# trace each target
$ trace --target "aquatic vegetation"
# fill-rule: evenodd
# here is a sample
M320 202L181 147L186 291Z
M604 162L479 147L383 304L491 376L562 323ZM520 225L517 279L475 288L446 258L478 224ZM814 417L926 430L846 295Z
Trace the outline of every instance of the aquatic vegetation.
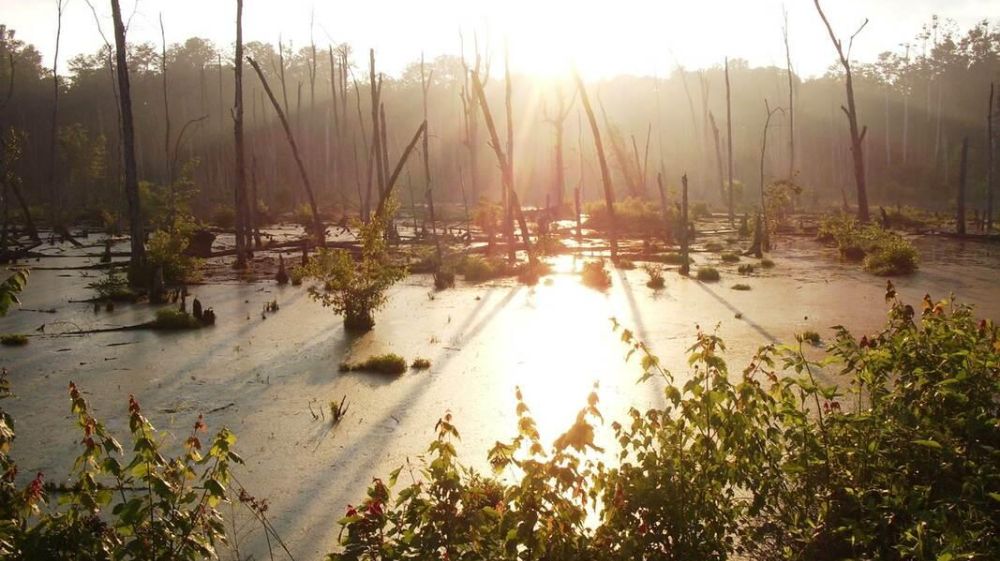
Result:
M335 424L339 423L346 415L349 408L349 404L345 404L347 395L344 395L340 401L333 400L329 402L329 407L331 414L332 423Z
M720 274L716 268L709 266L699 267L696 273L696 277L699 281L706 282L716 282L720 280Z
M29 340L27 335L23 334L0 334L0 344L7 346L22 346L28 344Z
M155 273L158 269L162 271L164 282L168 284L181 283L198 279L201 261L184 253L189 245L190 225L184 225L168 230L157 230L150 235L146 250L147 267L150 273Z
M407 361L402 357L393 353L386 353L388 354L374 355L362 361L356 362L344 362L340 364L340 372L363 371L392 375L398 375L404 373L407 369Z
M645 264L643 268L649 277L646 286L655 290L662 289L665 285L665 281L662 267L650 264Z
M725 263L735 263L740 261L740 257L738 254L730 252L723 252L720 256L721 260Z
M322 249L310 261L306 268L308 277L316 280L317 284L309 288L310 296L344 317L344 328L353 331L369 331L375 326L374 313L386 303L388 289L406 275L406 267L393 263L389 258L385 236L388 219L375 216L367 223L359 226L362 245L361 260L357 264L347 250L332 250Z
M517 273L518 280L522 283L526 285L532 286L536 285L541 277L551 273L551 266L547 263L541 261L529 262L519 264L515 269Z
M428 359L419 357L414 359L410 366L412 368L415 370L423 370L431 368L431 361Z
M723 358L726 344L716 335L700 332L688 353L692 369L678 381L634 334L617 326L629 355L641 357L641 381L656 379L664 386L665 406L642 411L631 409L625 421L610 423L621 451L613 464L586 454L603 449L595 425L603 422L596 387L566 432L549 447L542 442L529 406L518 389L516 395L517 433L512 440L495 444L486 455L496 475L513 472L516 478L493 478L462 465L453 443L460 437L452 414L440 418L418 482L404 483L397 468L385 479L375 479L360 505L350 506L341 520L340 548L329 559L380 559L388 552L403 558L461 558L473 550L477 558L506 559L509 551L530 551L532 559L638 559L655 550L664 560L781 559L947 559L962 551L970 558L988 558L1000 548L994 484L1000 472L995 424L1000 398L994 371L1000 360L997 325L975 321L969 308L947 302L931 303L920 313L892 298L887 326L876 335L857 338L841 327L822 361L836 363L842 385L831 384L818 376L823 363L807 358L802 347L762 347L745 368L730 370Z
M677 222L676 210L669 207L667 218L669 222L665 221L662 208L656 203L633 197L629 197L624 200L614 202L614 208L617 227L620 233L638 235L649 235L661 237ZM607 205L603 202L586 203L584 213L588 216L584 223L584 227L600 231L607 231L610 225L607 212Z
M487 258L480 256L468 256L458 263L457 270L467 282L478 283L512 275L513 271L502 258Z
M584 285L598 290L607 290L612 284L612 280L609 271L607 270L605 261L601 259L602 260L590 261L583 263L581 274L582 281Z
M454 272L443 268L434 272L433 275L434 285L436 290L445 290L454 287L455 283L455 276Z
M739 274L748 275L755 273L755 268L753 264L748 263L744 263L739 265L737 270Z
M763 268L767 269L775 267L775 262L769 258L763 258L760 262L760 266Z
M705 244L704 248L706 252L718 253L723 251L725 246L721 243L714 241Z
M684 258L680 253L674 252L669 252L658 255L652 256L651 255L650 260L666 264L675 265L680 265L684 263ZM688 263L693 261L688 257Z
M828 244L836 244L843 258L854 261L863 261L863 268L870 273L882 276L909 274L918 268L918 255L916 249L906 240L897 234L872 224L862 225L849 216L836 215L823 221L818 230L817 239Z
M149 324L153 329L164 330L179 330L196 329L203 326L202 322L192 314L172 307L157 309L156 318Z
M733 290L740 291L749 291L751 290L751 286L747 284L743 283L738 283L731 286L732 291Z
M139 297L132 289L125 275L112 268L108 268L103 278L87 285L88 289L95 291L95 300L118 302L133 302Z
M231 206L221 205L216 208L212 213L211 220L212 224L224 230L230 230L234 228L235 222L235 211Z

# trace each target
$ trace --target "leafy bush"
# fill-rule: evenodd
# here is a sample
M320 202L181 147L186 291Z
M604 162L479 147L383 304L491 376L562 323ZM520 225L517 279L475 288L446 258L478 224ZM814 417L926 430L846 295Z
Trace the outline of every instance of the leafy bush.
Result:
M582 267L581 275L583 284L589 287L601 290L605 290L611 287L612 281L610 274L606 267L605 260L601 260L585 262Z
M829 244L835 243L843 258L855 261L863 261L863 268L867 271L880 276L888 276L913 273L917 268L918 256L914 247L899 235L871 224L861 225L852 218L841 215L836 215L823 221L818 230L817 239Z
M696 277L699 281L706 282L716 282L720 280L720 273L713 267L708 266L704 267L699 267L697 270Z
M345 250L322 250L312 258L306 268L309 277L316 279L319 284L309 287L309 294L325 306L344 316L345 329L356 331L368 331L374 327L374 312L383 306L387 299L386 293L391 286L406 276L406 268L391 262L388 254L385 235L388 220L384 217L374 217L366 224L359 225L362 250L360 263L355 263L350 253Z
M167 230L158 230L152 233L147 244L146 254L147 262L150 272L154 272L162 267L164 283L180 283L197 280L200 263L199 259L186 255L190 234L194 223L177 223L174 228Z
M7 346L20 346L27 345L29 341L28 336L24 334L0 334L0 344Z
M1000 548L997 481L1000 476L1000 387L995 376L1000 364L997 326L988 321L976 322L967 307L926 301L922 315L888 295L892 303L885 329L859 340L841 328L822 362L809 361L800 347L763 347L745 368L731 372L722 357L726 347L718 336L701 332L689 350L692 369L682 386L629 330L621 331L629 354L641 356L642 381L658 378L664 386L665 405L643 412L632 408L624 422L612 422L618 453L614 463L585 454L603 450L595 440L595 424L603 421L595 391L568 430L549 447L543 446L534 420L518 389L516 436L491 448L487 458L499 480L461 465L453 442L460 436L450 413L441 419L415 482L399 486L400 467L385 480L375 479L361 505L349 506L341 521L341 551L330 555L330 560L427 559L631 560L818 559L990 559ZM832 365L847 384L842 388L825 382L833 373L819 373Z
M467 282L477 283L495 279L513 274L513 270L509 267L505 261L499 258L486 258L479 256L468 256L457 264L457 270Z
M344 372L355 371L365 371L391 375L396 375L404 373L407 369L407 364L404 358L393 353L378 355L374 355L362 361L353 363L347 362L340 363L340 371Z
M224 427L203 446L201 436L206 427L200 416L183 444L183 451L178 457L167 457L161 443L169 440L145 418L136 398L129 397L130 457L126 457L121 445L92 414L77 385L69 383L70 408L82 430L81 449L71 473L70 484L59 489L58 501L50 501L43 473L38 473L23 490L17 487L14 477L18 466L9 454L15 438L14 420L0 408L0 495L0 557L7 559L72 559L80 561L158 559L216 559L218 546L225 543L226 537L220 505L227 501L231 465L244 462L232 449L237 438ZM5 369L0 372L0 399L11 396Z
M649 280L647 281L646 286L655 290L662 289L665 285L665 281L662 267L650 264L646 264L643 268L649 276Z

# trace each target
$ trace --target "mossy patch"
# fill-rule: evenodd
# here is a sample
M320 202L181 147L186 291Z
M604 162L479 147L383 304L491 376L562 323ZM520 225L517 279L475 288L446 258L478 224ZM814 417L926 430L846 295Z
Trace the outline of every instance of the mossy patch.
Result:
M374 372L389 375L398 375L404 373L407 369L407 361L402 357L393 353L385 353L387 354L374 355L362 361L352 363L350 362L344 362L340 364L340 372L359 371Z

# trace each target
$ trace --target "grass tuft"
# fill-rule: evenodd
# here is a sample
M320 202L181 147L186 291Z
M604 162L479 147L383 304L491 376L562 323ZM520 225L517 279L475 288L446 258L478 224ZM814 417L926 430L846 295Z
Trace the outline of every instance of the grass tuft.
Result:
M717 282L721 278L718 270L713 267L708 266L704 267L698 267L696 275L697 280L704 282Z
M353 363L347 362L340 363L340 372L359 371L374 372L389 375L398 375L404 373L407 369L407 364L404 358L394 353L385 353L387 354L374 355L362 361Z
M2 334L0 337L0 344L7 346L21 346L26 345L29 341L28 336L24 334Z

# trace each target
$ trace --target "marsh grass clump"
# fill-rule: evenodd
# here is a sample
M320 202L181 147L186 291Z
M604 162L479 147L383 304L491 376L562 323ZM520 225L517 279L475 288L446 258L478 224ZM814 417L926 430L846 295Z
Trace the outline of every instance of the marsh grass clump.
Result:
M157 309L156 318L149 324L153 329L162 330L183 330L196 329L203 326L202 322L191 314L173 307Z
M774 268L775 266L775 262L769 258L763 258L760 262L760 266L763 268L767 269Z
M439 291L454 287L455 283L455 274L449 269L441 268L433 273L433 278L435 289Z
M599 290L607 290L612 285L612 280L609 271L607 270L605 260L601 260L585 262L582 268L581 275L583 284L589 287Z
M519 282L529 286L533 286L537 284L542 276L548 275L551 271L551 266L545 262L539 261L529 262L516 266L515 268Z
M718 253L724 251L724 244L717 242L713 241L705 244L705 251L714 253Z
M619 259L619 261L614 264L617 269L622 270L632 270L636 269L636 265L633 261L626 259Z
M24 334L15 334L0 334L0 344L7 346L23 346L28 344L29 340L28 336Z
M738 254L731 252L723 252L720 256L722 262L727 263L735 263L740 261L740 257Z
M460 273L467 282L477 283L496 279L511 275L515 272L509 267L505 261L499 258L487 258L479 256L469 256L458 263L456 270Z
M658 204L635 197L629 197L622 201L615 202L613 206L616 220L616 226L619 232L626 234L639 235L650 235L661 236L668 229L668 224L664 219L663 211ZM604 231L608 230L610 223L608 217L606 204L593 202L585 205L584 212L587 216L584 226L589 229ZM672 224L677 223L676 210L669 208L667 220Z
M645 264L643 267L649 278L646 284L647 287L656 290L664 288L665 284L665 281L663 273L663 268L659 266L651 264Z
M916 250L909 242L893 234L891 237L884 240L864 257L863 265L864 271L880 276L890 276L910 274L917 269L918 256Z
M697 268L696 276L697 280L704 282L716 282L720 280L720 274L716 268L709 266Z
M292 285L295 286L300 286L308 275L308 271L300 265L295 265L288 270L288 276Z
M739 265L737 270L739 274L746 275L750 275L755 272L755 268L753 264L747 263Z
M332 400L329 403L329 407L331 414L332 423L335 424L339 423L346 415L349 408L349 404L346 404L346 395L344 395L340 401Z
M650 260L670 265L680 265L684 264L684 258L679 252L669 252L650 257ZM689 258L687 259L688 263L693 261Z
M389 375L398 375L404 373L407 369L407 361L402 357L393 353L385 353L387 354L374 355L362 361L352 363L346 361L340 364L340 372L360 371L371 372Z
M419 357L414 359L410 366L413 370L425 370L431 368L431 361L428 359Z
M819 333L813 330L806 330L799 335L799 338L803 341L808 343L814 346L819 346L821 343L821 337Z
M734 284L731 288L732 290L741 291L749 291L751 290L751 286L747 284L743 283L736 283L738 284Z

